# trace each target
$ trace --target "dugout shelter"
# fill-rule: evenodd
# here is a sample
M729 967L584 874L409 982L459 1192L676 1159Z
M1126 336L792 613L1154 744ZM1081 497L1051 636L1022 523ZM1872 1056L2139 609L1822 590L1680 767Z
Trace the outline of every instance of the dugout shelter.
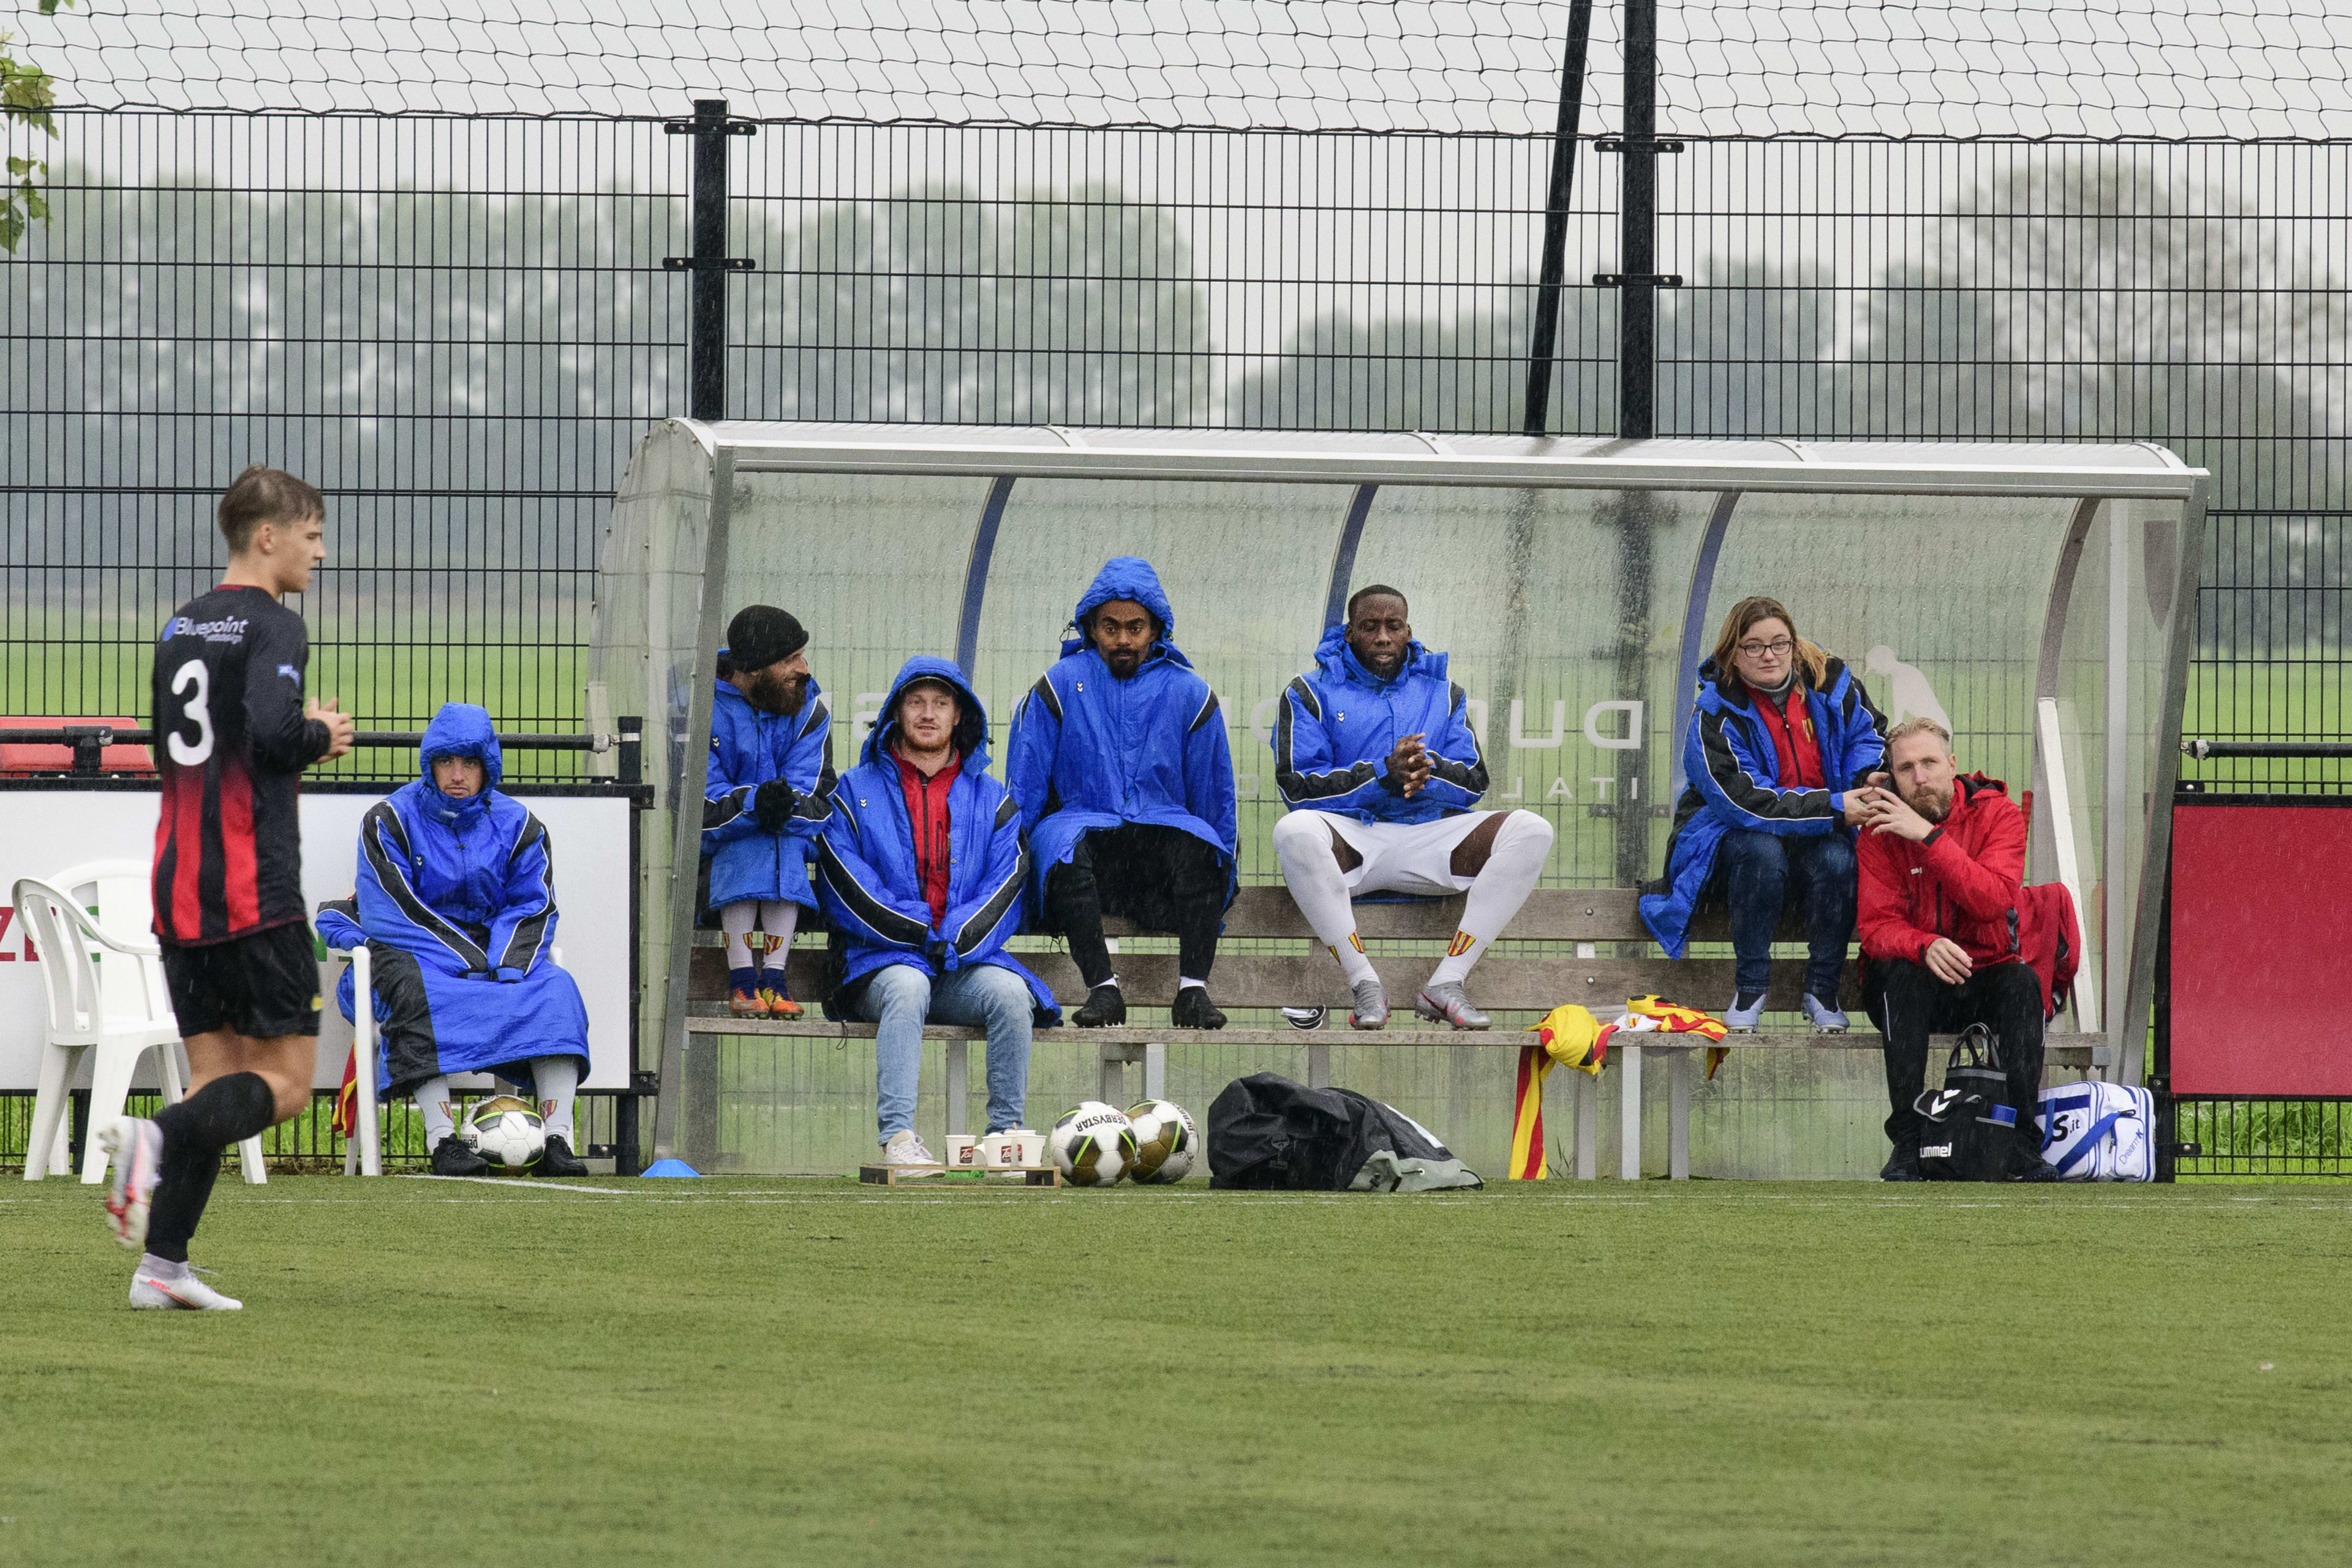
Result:
M634 453L602 552L590 663L590 713L644 712L657 816L644 834L641 1039L662 1042L657 1152L667 1152L677 1123L713 660L729 616L745 602L782 604L811 628L811 666L833 702L836 761L852 763L893 672L915 652L954 657L987 703L998 757L1016 701L1056 655L1078 595L1107 557L1132 552L1153 560L1173 600L1176 641L1219 694L1235 756L1244 880L1278 881L1267 837L1281 807L1266 739L1276 698L1356 586L1385 581L1409 595L1414 630L1466 690L1494 784L1486 804L1541 810L1559 830L1547 886L1619 887L1660 874L1696 674L1727 607L1751 592L1780 597L1808 637L1854 667L1890 721L1923 712L1954 730L1964 772L1982 769L2032 797L2031 879L2069 882L2086 928L2074 1027L2107 1037L2103 1070L2138 1081L2148 1014L2165 862L2210 478L2158 447L1688 440L670 420L646 433Z

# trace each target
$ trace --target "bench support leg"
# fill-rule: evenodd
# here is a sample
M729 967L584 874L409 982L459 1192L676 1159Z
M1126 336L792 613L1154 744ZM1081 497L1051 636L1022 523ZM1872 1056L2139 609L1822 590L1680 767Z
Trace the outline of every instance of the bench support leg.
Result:
M1144 1097L1148 1100L1164 1099L1166 1091L1167 1046L1161 1043L1150 1043L1144 1047Z
M1106 1052L1101 1064L1099 1095L1104 1103L1118 1106L1123 1104L1125 1061Z
M1330 1048L1328 1044L1309 1044L1307 1050L1307 1087L1314 1089L1325 1089L1330 1087Z
M1692 1094L1692 1052L1687 1049L1673 1051L1670 1065L1670 1149L1669 1173L1672 1180L1688 1180L1690 1173L1689 1145L1689 1126Z
M1593 1077L1578 1071L1573 1078L1574 1107L1574 1153L1576 1180L1591 1182L1597 1178L1598 1134L1598 1080Z
M953 1136L968 1132L968 1040L951 1040L945 1043L945 1093L947 1104L947 1131Z
M1641 1129L1642 1104L1641 1090L1642 1047L1624 1044L1616 1053L1620 1069L1621 1118L1621 1146L1620 1176L1624 1181L1639 1181L1642 1175Z

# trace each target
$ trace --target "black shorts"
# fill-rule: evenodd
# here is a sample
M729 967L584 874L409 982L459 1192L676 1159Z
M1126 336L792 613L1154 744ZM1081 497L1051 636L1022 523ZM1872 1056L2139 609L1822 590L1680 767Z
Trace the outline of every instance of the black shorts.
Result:
M309 924L296 921L218 943L198 946L163 945L162 953L170 998L183 1038L226 1029L256 1039L289 1036L316 1036L320 1031L321 995L316 949Z

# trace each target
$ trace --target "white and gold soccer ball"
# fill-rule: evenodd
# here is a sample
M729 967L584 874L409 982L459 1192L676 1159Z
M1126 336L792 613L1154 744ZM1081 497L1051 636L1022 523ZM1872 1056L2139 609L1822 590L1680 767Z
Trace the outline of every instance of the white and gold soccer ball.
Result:
M1145 1184L1171 1184L1182 1181L1193 1168L1200 1147L1199 1134L1191 1115L1181 1107L1166 1100L1150 1100L1129 1108L1127 1113L1134 1131L1137 1145L1136 1163L1129 1179Z
M543 1121L533 1105L514 1096L501 1096L492 1098L476 1108L462 1129L462 1139L493 1166L509 1172L525 1170L536 1163L544 1152L547 1136Z
M1109 1186L1132 1171L1137 1156L1136 1134L1126 1113L1105 1102L1087 1101L1058 1119L1048 1134L1048 1152L1065 1180L1077 1186Z

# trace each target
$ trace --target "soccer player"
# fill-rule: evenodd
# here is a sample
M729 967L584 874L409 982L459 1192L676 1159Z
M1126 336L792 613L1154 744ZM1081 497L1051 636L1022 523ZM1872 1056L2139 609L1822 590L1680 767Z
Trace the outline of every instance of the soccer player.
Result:
M301 618L280 604L282 595L305 591L323 557L324 499L310 484L280 470L256 464L228 486L216 512L231 557L222 584L181 606L159 636L152 683L153 749L163 787L153 872L153 918L171 1000L190 1060L190 1093L152 1120L121 1117L100 1133L113 1162L107 1207L116 1239L142 1254L129 1294L134 1309L236 1310L242 1307L192 1272L187 1253L226 1150L310 1105L319 1021L318 969L300 885L298 783L301 768L352 749L353 721L303 693L308 644Z
M1124 1023L1125 1001L1102 929L1105 915L1125 915L1147 929L1177 934L1179 984L1171 1012L1174 1026L1217 1030L1227 1021L1206 991L1224 911L1235 890L1236 799L1228 740L1216 697L1172 642L1173 615L1153 567L1139 558L1121 555L1108 562L1079 600L1061 658L1039 679L1014 713L1006 778L1020 808L1037 869L1033 900L1044 916L1040 928L1063 933L1089 994L1072 1022L1087 1028Z
M769 963L772 953L789 953L801 907L816 904L806 865L827 815L835 779L828 703L811 676L804 651L809 636L793 616L775 606L754 605L739 611L730 623L714 693L711 751L707 763L703 847L709 859L709 901L719 915L730 972L730 1011L736 1016L798 1019L803 1009L789 996L784 959Z
M988 773L985 710L954 663L919 655L903 665L865 742L860 762L841 777L819 845L820 889L828 921L843 946L842 982L827 1015L875 1022L878 1132L886 1165L936 1164L913 1126L925 1021L982 1026L987 1033L988 1132L1021 1131L1033 1028L1059 1019L1051 994L1005 947L1022 927L1029 860L1014 801Z
M1302 913L1339 962L1353 993L1351 1027L1382 1029L1390 1014L1384 989L1358 937L1351 896L1374 890L1431 896L1467 890L1461 926L1414 1003L1417 1015L1458 1029L1486 1029L1491 1019L1467 1000L1464 983L1479 958L1521 907L1539 878L1555 837L1550 824L1531 811L1475 811L1489 784L1482 750L1467 721L1465 693L1447 678L1447 655L1427 651L1412 636L1406 596L1393 587L1375 584L1350 596L1345 622L1328 627L1318 646L1315 668L1294 679L1282 694L1273 739L1277 784L1289 809L1272 835L1286 882Z
M435 1174L479 1175L488 1163L456 1132L449 1074L487 1070L527 1089L539 1108L548 1136L535 1172L544 1176L583 1176L590 1171L573 1151L575 1093L589 1061L586 1011L574 980L551 959L558 921L550 835L527 806L499 791L503 757L489 714L478 704L443 704L422 737L419 777L370 810L361 828L354 897L321 908L317 929L334 948L371 947L373 965L372 986L380 1030L377 1059L360 1068L377 1073L380 1093L413 1095L422 1115ZM337 1002L346 1019L355 1018L355 982L348 969L338 986Z

